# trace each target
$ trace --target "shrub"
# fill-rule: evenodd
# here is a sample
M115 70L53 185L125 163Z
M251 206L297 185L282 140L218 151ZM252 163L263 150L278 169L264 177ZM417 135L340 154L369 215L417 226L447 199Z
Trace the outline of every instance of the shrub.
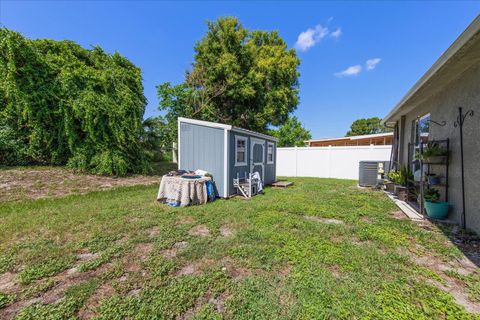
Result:
M398 184L399 178L400 175L398 171L394 170L392 170L388 173L388 177L393 183Z
M413 175L412 171L406 166L404 165L400 168L398 180L398 184L402 186L406 186L409 180L413 180Z
M41 164L67 165L71 168L103 174L123 175L129 172L145 172L148 168L147 154L142 143L143 130L142 123L146 102L143 92L141 70L124 57L117 53L107 54L98 46L88 51L72 41L34 40L26 39L21 34L0 27L0 131L0 164L10 165Z

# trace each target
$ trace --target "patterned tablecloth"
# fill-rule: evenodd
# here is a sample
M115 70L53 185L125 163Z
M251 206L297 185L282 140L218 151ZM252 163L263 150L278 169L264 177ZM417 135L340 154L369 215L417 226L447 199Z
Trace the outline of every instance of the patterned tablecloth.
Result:
M174 202L179 203L180 206L185 206L197 204L205 204L208 199L207 190L205 182L212 179L209 177L204 177L197 179L186 179L179 176L163 176L160 185L157 200L163 202Z

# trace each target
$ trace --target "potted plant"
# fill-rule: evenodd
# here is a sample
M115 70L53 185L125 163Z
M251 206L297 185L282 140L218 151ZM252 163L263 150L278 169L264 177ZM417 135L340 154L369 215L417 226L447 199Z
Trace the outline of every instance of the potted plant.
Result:
M440 199L440 194L438 190L430 188L425 191L424 195L425 205L425 209L428 216L435 219L444 219L447 217L449 209L449 202L443 202L439 201Z
M388 179L385 180L384 183L386 191L393 193L394 191L395 180L398 178L398 172L395 170L390 170L388 174Z
M398 173L398 177L396 177L395 186L395 193L401 201L407 201L407 185L408 181L413 179L413 175L411 171L407 167L403 165Z
M424 150L420 156L424 163L437 164L445 163L445 162L447 158L448 154L447 150L439 145L438 143L434 142L429 142Z
M429 174L426 174L426 177L429 185L437 185L441 184L441 178L435 174L433 173Z

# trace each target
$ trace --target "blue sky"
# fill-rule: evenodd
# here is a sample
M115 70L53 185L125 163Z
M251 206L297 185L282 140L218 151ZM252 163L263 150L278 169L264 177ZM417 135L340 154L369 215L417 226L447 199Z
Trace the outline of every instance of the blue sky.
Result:
M448 47L480 12L480 2L286 2L249 2L217 2L93 1L89 2L57 1L1 1L0 2L0 21L3 26L20 32L30 38L70 39L87 48L98 44L109 52L118 51L142 69L146 96L149 101L145 116L159 115L155 86L164 82L180 83L193 60L193 46L206 32L206 21L222 16L236 15L247 29L277 30L291 48L295 48L301 61L300 72L300 103L295 113L316 138L323 137L343 136L353 121L361 117L384 116Z

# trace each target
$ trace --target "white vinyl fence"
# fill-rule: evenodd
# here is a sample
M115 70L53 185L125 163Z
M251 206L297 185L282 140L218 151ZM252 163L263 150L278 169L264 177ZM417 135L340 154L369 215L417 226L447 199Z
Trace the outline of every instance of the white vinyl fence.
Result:
M359 175L359 161L390 161L391 146L371 146L356 146L334 147L313 147L277 148L277 159L276 176L336 178L345 179L358 179Z

